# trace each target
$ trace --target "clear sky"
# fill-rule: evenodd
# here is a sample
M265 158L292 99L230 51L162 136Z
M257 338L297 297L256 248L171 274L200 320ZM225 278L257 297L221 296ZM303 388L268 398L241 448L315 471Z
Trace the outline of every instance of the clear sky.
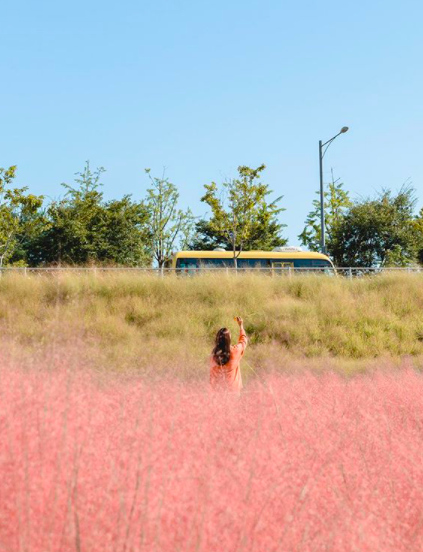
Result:
M423 32L423 2L419 0L329 0L325 1L243 0L53 0L0 0L0 122L0 166L18 165L18 184L28 186L31 192L56 198L63 194L60 182L71 182L75 172L82 169L86 159L107 169L103 179L106 198L117 197L129 193L142 198L148 185L143 169L149 166L156 175L166 167L168 176L180 189L182 207L190 205L198 216L208 212L200 200L204 183L236 175L237 165L267 165L264 179L282 199L287 211L282 215L290 245L296 243L318 185L318 140L331 138L345 124L351 131L335 140L325 158L325 179L329 179L331 166L354 197L372 195L383 186L396 190L410 178L423 205Z

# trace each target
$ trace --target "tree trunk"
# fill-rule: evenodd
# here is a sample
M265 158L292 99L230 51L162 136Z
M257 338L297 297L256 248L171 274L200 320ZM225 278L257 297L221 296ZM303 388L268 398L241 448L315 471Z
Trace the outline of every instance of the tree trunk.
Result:
M158 259L158 263L159 273L162 278L164 275L164 266L165 262L163 257L161 254Z
M236 246L236 233L234 230L232 233L232 240L233 258L235 271L237 272L237 265Z
M237 260L236 251L235 240L233 243L233 258L235 271L237 271Z

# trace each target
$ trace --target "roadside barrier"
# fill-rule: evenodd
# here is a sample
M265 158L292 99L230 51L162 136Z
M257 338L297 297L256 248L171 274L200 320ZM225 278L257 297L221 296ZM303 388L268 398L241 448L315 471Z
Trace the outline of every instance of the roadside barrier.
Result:
M392 273L423 273L423 267L338 267L334 268L322 267L256 267L240 268L229 267L160 268L146 267L35 267L0 267L0 276L8 274L37 275L50 275L62 273L92 274L117 273L134 273L156 275L162 277L170 275L190 276L208 273L234 273L239 274L252 273L267 274L273 276L280 276L311 275L322 274L328 276L338 276L348 278L353 278Z

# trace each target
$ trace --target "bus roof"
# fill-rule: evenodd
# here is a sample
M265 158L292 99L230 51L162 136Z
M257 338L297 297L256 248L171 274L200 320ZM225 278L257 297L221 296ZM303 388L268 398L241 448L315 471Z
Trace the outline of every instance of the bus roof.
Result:
M262 258L283 259L319 259L330 260L327 256L321 253L305 251L304 252L292 251L286 251L282 252L274 251L258 251L247 251L241 252L237 258L244 259L258 259ZM179 258L188 258L211 259L215 258L228 259L233 259L233 251L213 251L180 251L176 253L173 258L175 260Z

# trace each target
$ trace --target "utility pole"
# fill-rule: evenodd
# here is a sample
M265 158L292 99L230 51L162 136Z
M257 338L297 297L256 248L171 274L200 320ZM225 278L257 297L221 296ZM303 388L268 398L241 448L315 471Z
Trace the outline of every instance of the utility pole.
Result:
M323 169L323 158L328 148L335 139L341 134L346 133L349 129L349 127L343 126L339 133L326 142L322 143L322 140L319 140L319 163L320 185L320 198L321 220L321 253L326 254L325 227L324 197Z
M323 165L322 144L322 140L319 140L319 161L320 183L320 198L321 220L321 253L326 254L325 229L325 223L324 200L324 195L323 172Z

